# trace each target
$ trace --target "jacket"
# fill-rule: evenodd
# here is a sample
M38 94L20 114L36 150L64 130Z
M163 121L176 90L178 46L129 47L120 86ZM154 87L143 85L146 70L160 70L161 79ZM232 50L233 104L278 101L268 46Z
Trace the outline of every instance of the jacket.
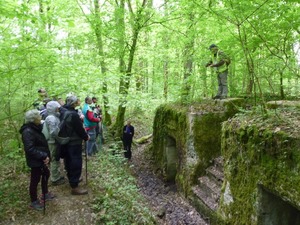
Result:
M86 130L88 130L96 127L98 122L100 122L100 118L98 118L94 117L94 113L92 109L89 104L85 103L82 111L84 115L84 125Z
M214 68L217 73L222 73L228 70L228 66L226 62L228 57L225 53L219 50L218 50L216 54L212 54L211 58L212 56L211 62L216 65L219 64L220 64L221 61L224 61L224 63L215 67Z
M43 160L44 160L48 157L50 157L50 152L49 150L47 141L41 131L42 131L42 126L38 126L33 123L29 123L27 124L23 124L19 131L22 135L22 140L23 142L26 159L27 165L31 168L36 167L40 167L44 166L44 164Z
M58 102L54 101L51 101L47 103L47 111L48 115L45 120L45 122L44 122L48 130L49 134L49 138L48 143L50 144L54 144L55 142L55 137L57 137L59 130L59 122L60 124L59 114L60 113L56 112L57 108L60 108L60 104Z
M79 116L77 111L74 108L70 107L66 109L67 110L69 114L66 119L67 131L69 138L70 136L70 143L69 141L68 145L77 145L82 144L82 140L88 141L88 136L83 126L83 124Z
M131 124L130 126L125 125L123 128L123 141L128 142L132 142L132 141L134 134L134 128Z

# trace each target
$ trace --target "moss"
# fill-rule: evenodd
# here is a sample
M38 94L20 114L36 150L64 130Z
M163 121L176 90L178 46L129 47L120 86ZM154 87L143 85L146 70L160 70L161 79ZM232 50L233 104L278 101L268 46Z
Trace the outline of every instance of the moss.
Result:
M188 128L187 121L187 108L183 107L178 107L178 105L166 104L160 106L156 111L153 127L153 155L155 159L156 163L160 164L160 167L166 169L166 156L164 152L165 142L165 138L168 136L172 137L176 142L176 146L178 154L178 164L179 166L182 159L182 152L184 152L187 134L187 126Z
M299 185L300 178L299 169L300 155L299 151L300 143L300 139L290 128L296 125L294 120L278 120L277 116L269 116L266 121L258 114L243 115L224 123L222 130L222 151L225 161L225 173L226 181L230 183L231 191L234 201L233 203L228 205L222 204L221 210L227 217L229 224L256 224L257 212L256 205L259 200L257 196L258 189L257 186L259 184L287 201L291 204L299 208L300 196L300 189ZM284 117L284 114L279 116Z
M158 107L155 115L153 127L153 156L157 165L162 169L164 177L170 179L173 175L168 173L168 169L172 169L174 164L170 165L168 161L168 152L171 151L169 145L174 140L176 147L177 159L176 166L177 170L176 178L176 182L184 194L188 193L192 185L196 183L198 178L205 173L205 170L214 158L220 155L220 151L221 141L220 137L221 133L221 125L223 121L227 120L229 116L233 116L238 110L239 100L227 101L213 101L205 101L191 105L173 104L165 104Z

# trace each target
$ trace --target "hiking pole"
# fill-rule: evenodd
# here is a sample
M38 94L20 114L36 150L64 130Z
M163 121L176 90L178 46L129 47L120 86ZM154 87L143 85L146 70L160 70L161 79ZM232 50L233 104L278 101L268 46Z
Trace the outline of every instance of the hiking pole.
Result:
M88 162L87 164L88 158L87 160L88 156L87 143L87 141L85 141L85 154L86 158L85 156L86 159L85 162L86 160L85 165L86 172L85 170L86 174L86 186L88 183L88 179L87 175L88 171L87 173L88 169Z
M45 172L45 165L43 165L41 169L42 173L42 186L43 202L43 213L45 216L46 206L46 197L45 188L47 180Z

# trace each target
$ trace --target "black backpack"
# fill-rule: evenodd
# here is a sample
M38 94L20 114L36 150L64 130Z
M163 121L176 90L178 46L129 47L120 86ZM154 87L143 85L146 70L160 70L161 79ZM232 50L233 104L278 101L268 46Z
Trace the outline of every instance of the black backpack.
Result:
M67 119L71 116L72 113L67 111L64 114L63 118L60 122L59 126L59 130L58 134L56 138L56 140L60 145L64 145L68 144L71 138L71 135L70 128L67 123Z

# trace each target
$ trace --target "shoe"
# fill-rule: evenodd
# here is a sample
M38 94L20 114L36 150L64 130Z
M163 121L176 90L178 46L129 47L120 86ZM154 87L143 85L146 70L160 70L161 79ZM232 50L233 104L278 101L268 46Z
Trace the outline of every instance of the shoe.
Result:
M213 99L220 99L222 97L217 95L212 98Z
M66 178L62 177L60 178L56 181L52 182L52 185L55 186L61 185L65 183L65 179Z
M37 200L35 201L30 204L30 208L33 209L40 211L43 210L44 206L39 200Z
M53 193L49 192L45 194L45 200L48 201L52 200L56 197ZM42 202L43 200L44 202L44 195L42 194L40 198Z
M88 194L88 191L84 189L81 189L78 187L74 188L72 188L71 193L73 195L83 195Z

